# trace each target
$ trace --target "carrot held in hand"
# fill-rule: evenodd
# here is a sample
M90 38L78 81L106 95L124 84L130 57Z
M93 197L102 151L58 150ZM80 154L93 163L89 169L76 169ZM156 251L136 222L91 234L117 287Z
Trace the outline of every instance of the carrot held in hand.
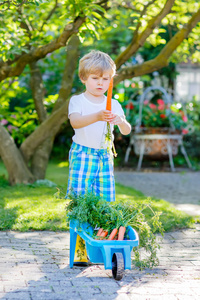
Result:
M106 110L110 111L111 113L112 105L112 98L113 82L113 76L110 81L109 88L108 87L107 97ZM108 141L112 142L111 143L111 147L113 150L114 157L118 156L117 155L114 144L112 137L110 126L109 122L107 122L107 135Z
M118 240L124 240L125 230L126 232L126 227L122 226L120 226L118 236Z
M111 233L108 239L109 240L113 240L117 233L118 233L118 229L116 228L114 228Z
M106 110L112 111L111 110L111 105L112 97L113 83L113 77L112 77L110 82L107 94L107 99Z

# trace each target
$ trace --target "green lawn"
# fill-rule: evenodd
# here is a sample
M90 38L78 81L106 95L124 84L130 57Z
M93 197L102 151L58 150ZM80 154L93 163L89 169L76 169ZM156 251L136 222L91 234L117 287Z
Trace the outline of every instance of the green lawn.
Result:
M7 173L3 164L0 161L0 230L17 230L21 231L34 230L50 230L54 231L59 230L68 230L68 227L66 223L66 210L65 212L66 200L64 197L66 192L67 184L68 167L66 163L60 163L50 162L47 171L46 178L56 185L49 187L43 184L39 185L25 185L9 186L7 179ZM166 231L186 227L191 227L194 223L194 219L186 214L177 210L169 203L163 200L152 198L152 206L155 211L162 211L161 220ZM116 187L116 198L120 201L125 201L128 199L132 201L142 201L146 199L145 195L133 189L117 184ZM151 218L152 214L148 211L145 212L147 218ZM61 197L56 197L56 193L58 196L58 190Z

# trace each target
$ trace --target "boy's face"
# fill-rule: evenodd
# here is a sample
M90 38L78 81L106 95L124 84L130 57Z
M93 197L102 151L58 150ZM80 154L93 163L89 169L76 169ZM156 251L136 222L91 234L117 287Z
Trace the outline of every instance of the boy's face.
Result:
M109 72L106 72L102 74L104 75L92 74L90 74L86 80L82 80L82 83L84 83L86 87L86 91L92 95L92 96L99 97L103 95L108 89L111 78L111 76Z

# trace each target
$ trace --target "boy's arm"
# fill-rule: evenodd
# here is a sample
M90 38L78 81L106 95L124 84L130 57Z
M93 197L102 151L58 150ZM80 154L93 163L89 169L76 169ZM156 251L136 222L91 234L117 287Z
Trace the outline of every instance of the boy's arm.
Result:
M131 125L129 124L124 116L119 116L111 113L110 111L106 110L102 110L96 113L82 116L82 115L78 113L74 113L70 114L70 117L69 117L71 125L74 129L77 129L85 127L99 121L102 121L109 122L114 125L118 125L120 132L124 135L128 135L131 131Z
M72 113L69 118L70 120L71 126L75 129L83 128L84 127L92 124L99 121L103 121L110 122L112 118L112 115L110 111L104 110L102 110L96 113L82 116L80 113Z
M119 129L121 133L121 134L126 135L130 134L131 130L131 126L124 117L123 120L123 122L119 124L118 125Z

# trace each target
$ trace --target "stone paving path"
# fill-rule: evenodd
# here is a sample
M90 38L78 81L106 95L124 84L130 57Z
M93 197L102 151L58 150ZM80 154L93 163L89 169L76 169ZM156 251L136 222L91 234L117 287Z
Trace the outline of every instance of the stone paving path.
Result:
M133 300L156 299L181 300L188 299L195 300L200 299L200 225L195 229L183 230L165 234L162 244L162 248L159 252L160 265L152 270L148 269L141 271L135 269L133 265L131 270L125 270L125 274L121 281L115 281L112 277L111 270L104 270L103 265L93 265L89 267L82 268L76 267L69 269L69 232L34 232L20 233L11 231L5 232L0 232L0 299L5 300L9 299L28 300L57 300L82 299L101 300L113 299L122 300L135 299Z

